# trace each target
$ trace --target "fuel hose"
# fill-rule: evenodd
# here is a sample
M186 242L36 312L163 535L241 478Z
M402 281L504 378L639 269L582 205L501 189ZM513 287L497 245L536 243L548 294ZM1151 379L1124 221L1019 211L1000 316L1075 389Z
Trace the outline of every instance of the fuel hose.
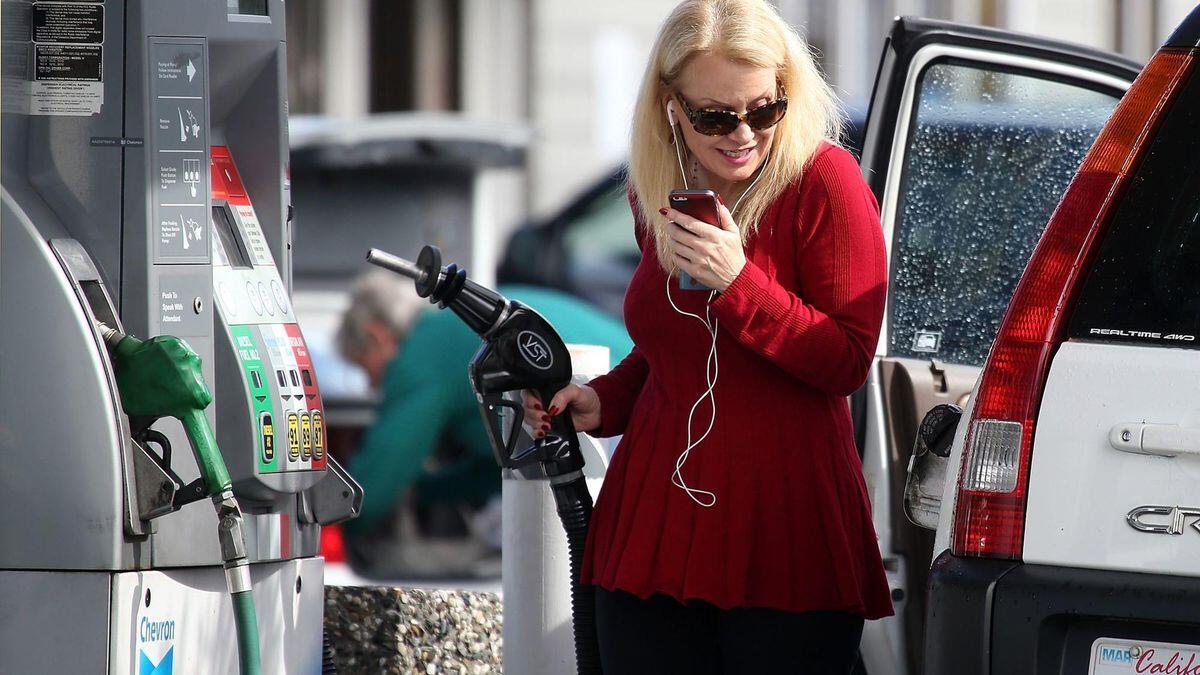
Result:
M239 654L239 672L243 675L259 675L261 671L258 629L240 508L232 490L232 482L204 410L212 402L212 395L203 379L199 356L181 339L170 336L159 336L143 341L100 323L100 330L110 352L123 408L128 416L147 418L175 417L182 423L195 457L207 495L212 499L218 515L218 535L227 585L232 601Z

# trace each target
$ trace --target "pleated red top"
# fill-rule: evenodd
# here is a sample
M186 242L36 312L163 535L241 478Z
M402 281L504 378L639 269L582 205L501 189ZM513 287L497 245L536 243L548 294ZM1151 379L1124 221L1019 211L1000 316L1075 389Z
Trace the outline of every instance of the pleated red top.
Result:
M816 153L799 180L771 205L746 247L748 262L736 280L711 303L719 325L715 423L709 436L692 451L681 472L689 487L716 493L712 508L701 507L670 480L684 446L690 406L706 390L705 366L711 338L700 321L675 313L666 296L666 278L657 261L653 241L640 222L636 228L644 254L627 291L623 313L636 349L611 372L590 382L601 399L602 426L594 436L624 435L614 454L591 520L581 581L646 597L657 592L682 600L701 599L723 608L762 607L792 611L845 610L873 619L893 614L846 397L864 383L874 355L884 310L886 260L877 204L850 153L828 144ZM708 292L681 290L673 279L670 292L680 309L703 315ZM707 427L710 408L702 403L692 421L695 437Z

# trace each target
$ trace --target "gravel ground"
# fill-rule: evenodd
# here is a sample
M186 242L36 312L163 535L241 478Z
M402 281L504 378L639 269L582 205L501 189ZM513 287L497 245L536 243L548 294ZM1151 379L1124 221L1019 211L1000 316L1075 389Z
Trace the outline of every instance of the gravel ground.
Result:
M472 675L502 672L502 611L499 597L491 593L451 590L427 590L404 588L364 586L325 586L325 629L339 673L343 675L399 673Z

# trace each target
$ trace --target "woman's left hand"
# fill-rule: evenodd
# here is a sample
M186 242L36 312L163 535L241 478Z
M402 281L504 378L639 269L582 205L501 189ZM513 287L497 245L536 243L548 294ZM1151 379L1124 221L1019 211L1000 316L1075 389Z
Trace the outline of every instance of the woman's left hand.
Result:
M671 257L676 266L689 274L692 278L717 291L724 291L740 273L746 262L740 231L727 208L722 204L718 204L720 223L715 226L669 208L659 210L672 224L668 224L668 246Z

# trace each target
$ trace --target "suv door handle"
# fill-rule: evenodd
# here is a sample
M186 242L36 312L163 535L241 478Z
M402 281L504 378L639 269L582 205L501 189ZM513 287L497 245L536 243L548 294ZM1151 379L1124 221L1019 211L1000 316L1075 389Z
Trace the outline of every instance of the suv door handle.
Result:
M1177 425L1135 423L1115 425L1109 432L1109 443L1117 450L1133 453L1171 457L1183 454L1188 455L1200 455L1200 428L1181 427Z

